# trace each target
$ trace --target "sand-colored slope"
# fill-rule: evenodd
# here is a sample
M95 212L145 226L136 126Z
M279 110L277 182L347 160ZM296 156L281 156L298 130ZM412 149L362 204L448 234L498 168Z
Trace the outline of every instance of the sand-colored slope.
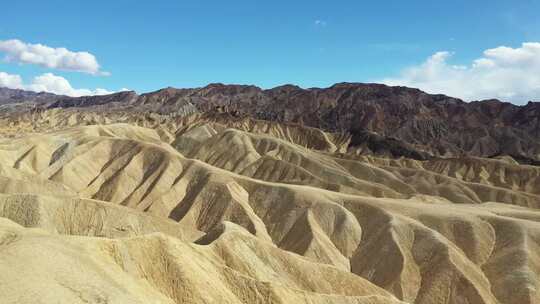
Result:
M330 152L345 152L350 142L351 138L350 134L344 133L333 133L297 124L285 123L281 123L270 121L252 119L248 117L236 117L232 116L228 113L202 113L180 118L176 122L178 127L175 133L176 138L187 137L194 133L201 127L219 132L229 128L256 134L266 135L302 146L314 150Z
M158 133L162 140L169 143L177 139L181 136L185 139L193 135L192 130L204 126L213 132L223 130L227 128L232 128L257 134L264 134L312 149L329 152L346 152L352 136L346 133L332 133L301 125L288 123L279 123L271 121L257 120L247 117L235 117L227 113L193 113L189 115L181 115L175 112L168 115L138 110L137 108L129 110L86 109L68 108L62 109L39 110L17 113L0 113L0 134L11 137L19 137L31 133L39 133L63 130L67 128L80 126L113 124L122 123L154 129Z
M302 303L367 303L374 304L399 303L390 294L361 278L334 268L311 262L296 255L289 254L259 240L232 224L227 224L222 233L208 245L191 244L158 233L139 237L114 239L83 237L57 236L46 233L42 230L26 229L8 220L0 218L0 293L3 303L231 303Z
M58 196L27 194L0 194L0 216L11 220L27 228L40 228L55 234L61 234L115 238L142 235L150 233L159 232L187 241L193 241L201 237L203 233L189 226L180 224L165 218L153 216L146 213L138 212L132 209L105 202L87 199L82 199L72 196Z
M398 161L383 163L347 160L320 153L283 140L265 135L258 135L231 129L227 129L220 132L208 133L203 137L199 137L199 143L190 145L177 140L176 148L189 157L199 159L214 166L266 181L310 185L330 190L348 193L392 198L409 197L416 193L444 197L456 203L477 203L489 201L497 201L535 207L540 207L540 197L537 192L540 187L540 171L538 167L507 164L497 160L480 159L446 160L415 161L411 164L406 161L402 163Z
M56 234L39 237L51 253L55 250L73 252L68 264L93 254L95 247L104 248L91 258L118 265L100 264L94 268L106 267L123 281L136 280L134 287L122 287L135 297L141 292L148 296L157 293L176 303L210 303L219 299L231 303L395 303L389 294L409 303L539 303L538 282L540 259L537 254L540 237L535 167L481 159L459 165L458 160L419 161L370 158L347 159L268 135L204 125L176 135L173 146L166 143L158 131L124 124L79 127L50 133L1 140L0 191L10 194L0 197L0 214L28 227L40 227ZM43 197L24 193L35 193L33 185L54 185L63 195L44 190ZM33 230L13 228L29 238L26 244L36 242ZM67 225L49 214L69 214L61 218L75 222ZM110 238L66 237L55 233L105 237ZM31 258L22 245L13 253ZM199 230L207 234L191 244ZM205 293L200 288L209 284L216 287ZM76 284L69 287L79 292L83 289ZM100 285L108 281L97 276ZM160 236L145 234L160 231ZM32 224L35 217L42 225ZM100 223L90 221L97 216ZM38 259L34 263L48 263Z

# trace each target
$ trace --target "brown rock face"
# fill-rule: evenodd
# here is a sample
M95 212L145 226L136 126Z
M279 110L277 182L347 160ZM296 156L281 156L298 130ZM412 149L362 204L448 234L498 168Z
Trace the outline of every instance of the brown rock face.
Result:
M374 132L383 137L390 137L414 146L418 150L437 156L453 157L463 155L491 157L495 155L506 154L531 162L540 160L540 103L529 102L526 106L518 106L496 100L490 100L467 103L461 100L443 95L431 95L416 89L401 87L391 87L379 84L340 83L325 89L315 88L303 89L296 86L288 85L266 90L251 86L212 84L204 88L192 89L166 89L140 96L136 103L147 106L160 113L170 113L187 105L193 105L199 111L205 112L218 107L226 111L247 115L258 119L282 122L295 122L329 131L347 132L353 135L352 144L358 144L365 136L365 132Z
M168 88L138 96L133 92L124 92L111 95L74 98L65 97L59 98L49 97L50 102L37 103L39 108L100 108L104 110L124 110L183 116L201 112L212 113L227 112L237 117L250 117L255 119L298 124L322 129L326 131L346 133L352 136L350 151L361 150L380 151L393 156L404 156L423 160L430 156L441 157L477 156L486 157L509 155L523 163L536 164L540 159L540 103L533 102L520 106L495 100L478 101L469 103L448 96L428 94L417 89L402 87L391 87L379 84L342 83L326 88L303 89L292 84L264 90L255 86L212 84L202 88L186 89Z
M0 87L0 105L24 103L39 102L46 102L55 100L59 98L65 97L66 96L61 96L49 93L42 92L38 93L16 89L11 89Z

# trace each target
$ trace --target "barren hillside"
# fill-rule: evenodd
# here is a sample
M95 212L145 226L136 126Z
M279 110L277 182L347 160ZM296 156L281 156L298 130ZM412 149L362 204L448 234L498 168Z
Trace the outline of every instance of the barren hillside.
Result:
M190 90L167 89L139 96L132 92L93 98L42 97L4 103L0 111L0 303L314 303L517 304L540 303L540 167L532 165L538 160L540 146L537 103L519 107L494 101L467 104L445 96L429 95L415 89L343 84L326 89L302 89L290 86L265 91L252 86L213 86Z

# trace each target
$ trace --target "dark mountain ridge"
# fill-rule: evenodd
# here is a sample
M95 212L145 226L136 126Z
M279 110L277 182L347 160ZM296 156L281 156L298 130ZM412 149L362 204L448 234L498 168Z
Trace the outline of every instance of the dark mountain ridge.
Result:
M7 104L27 102L49 102L56 99L63 98L68 97L66 96L56 95L51 93L41 92L37 92L27 91L19 89L12 89L0 87L0 105Z
M511 155L530 163L540 160L540 102L531 102L521 106L493 99L468 103L459 99L440 94L429 94L414 88L385 86L381 84L339 83L327 88L315 88L305 89L292 85L285 85L266 90L252 85L227 85L216 83L201 88L185 89L167 88L139 95L134 92L122 92L110 95L73 98L49 94L46 98L28 98L41 109L66 108L78 108L108 110L132 110L184 116L194 113L215 111L232 113L236 116L245 116L257 119L288 123L295 123L334 132L346 132L352 135L351 152L368 139L376 139L377 145L370 141L372 147L396 146L396 142L402 142L416 150L407 152L408 156L429 155L440 157Z

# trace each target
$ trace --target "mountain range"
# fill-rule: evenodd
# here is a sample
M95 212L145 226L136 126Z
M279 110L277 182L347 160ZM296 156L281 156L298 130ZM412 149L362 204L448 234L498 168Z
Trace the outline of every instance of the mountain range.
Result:
M322 129L327 132L344 133L351 137L347 152L364 153L368 151L379 155L404 156L419 159L468 156L491 157L509 155L523 163L538 164L540 160L540 102L530 102L522 106L495 100L474 101L469 103L448 96L428 94L417 89L402 87L391 87L379 84L341 83L322 89L317 88L305 89L291 85L287 85L265 90L255 86L212 84L202 88L188 89L167 88L153 92L139 95L131 91L102 96L70 97L5 89L0 89L0 103L4 104L4 113L11 116L15 112L19 114L31 111L74 108L90 111L131 111L181 116L197 113L226 113L237 118L249 117L253 119L295 124Z
M70 97L0 88L0 303L186 303L433 304L540 304L540 102L519 106L495 100L468 102L442 95L431 95L416 89L375 84L343 83L326 88L305 89L288 85L266 90L253 86L213 84L197 89L168 88L140 95L131 91L100 96Z

